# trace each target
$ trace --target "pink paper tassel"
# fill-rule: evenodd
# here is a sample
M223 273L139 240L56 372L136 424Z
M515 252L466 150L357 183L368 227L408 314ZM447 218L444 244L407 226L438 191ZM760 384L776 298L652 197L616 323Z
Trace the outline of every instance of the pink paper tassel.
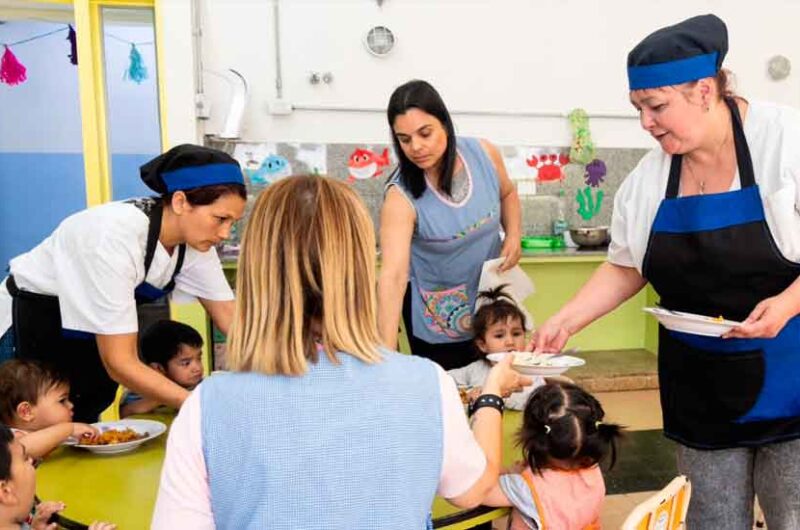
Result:
M26 68L17 59L8 46L4 46L5 50L1 59L0 60L0 82L13 86L20 84L26 81Z

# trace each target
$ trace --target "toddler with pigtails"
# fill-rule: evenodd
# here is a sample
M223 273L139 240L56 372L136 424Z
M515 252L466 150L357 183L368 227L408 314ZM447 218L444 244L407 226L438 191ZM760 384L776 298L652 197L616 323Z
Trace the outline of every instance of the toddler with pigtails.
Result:
M493 506L513 506L510 528L514 530L550 529L569 530L599 530L601 509L606 490L599 463L608 457L612 468L616 460L617 442L621 435L621 425L604 422L604 411L597 399L576 385L565 383L549 383L534 390L524 409L522 425L518 434L518 441L522 448L524 467L521 472L501 475L498 483L483 504Z

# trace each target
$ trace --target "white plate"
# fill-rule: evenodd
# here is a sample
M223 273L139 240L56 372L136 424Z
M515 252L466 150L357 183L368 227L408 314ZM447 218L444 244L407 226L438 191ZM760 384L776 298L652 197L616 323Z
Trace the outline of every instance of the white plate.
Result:
M656 317L666 328L670 330L703 336L716 337L720 336L741 324L740 322L689 313L674 311L659 307L644 307L644 311Z
M133 450L145 443L163 434L167 429L166 425L158 421L139 419L125 419L115 422L100 422L92 424L102 432L112 429L122 430L129 428L140 434L146 434L146 436L138 440L123 443L104 445L97 445L75 444L74 447L85 449L97 454L116 454L128 452Z
M571 368L581 366L585 364L585 360L580 358L561 354L549 354L526 352L504 352L500 353L487 354L487 359L493 362L499 362L507 355L512 354L516 356L512 366L515 370L526 375L550 376L562 374Z

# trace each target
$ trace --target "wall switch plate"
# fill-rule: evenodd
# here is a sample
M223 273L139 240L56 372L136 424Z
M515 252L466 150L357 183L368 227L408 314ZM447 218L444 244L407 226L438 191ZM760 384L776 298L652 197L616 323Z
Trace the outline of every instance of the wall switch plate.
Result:
M292 113L293 109L291 103L285 100L281 99L276 99L268 102L268 109L270 114L277 115L288 115Z

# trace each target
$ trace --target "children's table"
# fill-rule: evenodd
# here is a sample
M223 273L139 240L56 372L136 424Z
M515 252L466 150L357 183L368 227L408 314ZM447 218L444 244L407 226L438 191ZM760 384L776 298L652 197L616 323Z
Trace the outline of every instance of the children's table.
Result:
M78 448L62 447L46 458L37 471L37 494L40 499L63 501L67 507L61 515L69 521L77 523L76 527L100 520L116 523L119 530L144 530L149 528L158 490L161 470L166 448L167 433L130 452L117 455L99 455ZM460 530L504 516L510 511L506 508L479 507L469 510L458 508L437 496L432 507L435 529ZM503 420L504 465L510 465L521 457L514 443L514 435L521 422L521 412L506 411ZM165 413L140 416L170 425L175 416Z

